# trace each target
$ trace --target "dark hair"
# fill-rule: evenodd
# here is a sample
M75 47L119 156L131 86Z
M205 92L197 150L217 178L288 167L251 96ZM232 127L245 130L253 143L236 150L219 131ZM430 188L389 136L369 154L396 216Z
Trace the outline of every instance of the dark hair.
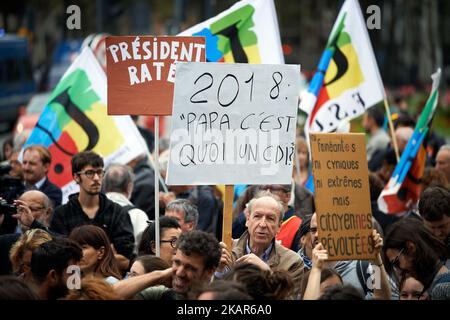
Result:
M180 211L184 212L185 216L184 221L185 219L185 223L191 222L195 222L193 224L193 228L195 229L198 223L199 214L198 209L196 205L192 204L192 202L186 199L178 199L171 201L166 207L165 211Z
M368 109L367 114L368 117L373 119L378 127L382 127L384 122L384 113L382 109L378 107L373 107Z
M260 190L258 185L252 185L250 186L249 186L244 190L236 201L236 204L233 210L233 219L237 218L241 212L243 212L245 209L246 204L252 199L254 198L254 197Z
M395 277L392 265L385 252L389 249L404 250L404 254L412 256L412 267L415 273L414 277L425 285L428 286L433 278L437 265L441 258L447 258L447 250L445 244L437 238L423 225L422 221L415 218L408 217L400 220L390 226L384 240L384 244L382 248L382 253L386 271ZM415 253L408 251L407 242L412 242L415 246ZM401 280L397 278L397 283Z
M126 165L118 164L110 164L107 168L103 180L103 188L105 193L111 192L115 192L122 193L126 192L130 183L132 183L134 179L134 175L130 167Z
M321 283L334 276L338 277L340 280L342 284L343 282L342 277L335 269L326 267L321 270L321 274L320 283ZM303 295L306 290L309 278L310 272L310 270L306 270L302 276L301 281L301 294Z
M149 273L156 270L164 270L170 267L170 266L166 261L159 257L157 257L153 255L141 255L143 256L138 256L135 260L135 262L138 261L142 264L145 273Z
M14 276L8 276L0 276L0 300L39 300L39 296L31 288L25 281Z
M312 215L307 215L302 221L300 226L299 229L299 236L300 238L307 234L310 230L310 226Z
M291 295L294 288L294 284L291 275L285 270L276 270L272 272L267 270L262 270L256 265L249 263L239 263L233 267L233 268L225 277L224 279L236 281L245 285L247 292L256 300L281 300L285 299Z
M450 216L450 190L447 189L440 186L430 186L422 192L420 198L418 206L420 215L427 221L437 221L442 219L444 215Z
M376 202L384 187L384 184L377 174L370 172L369 175L369 180L370 196L371 202Z
M259 190L266 191L264 190L277 191L281 191L287 193L291 192L292 188L292 185L290 184L267 184L265 185L261 185L259 186Z
M117 265L117 261L116 260L108 237L103 229L97 226L91 225L83 225L73 229L69 235L69 239L73 240L81 246L88 245L92 247L97 250L104 246L104 253L103 258L99 260L95 268L94 273L98 272L105 277L112 276L120 279L121 275Z
M213 293L214 300L252 300L252 298L247 292L244 285L234 281L216 280L210 283L203 283L193 287L188 296L190 300L197 300L201 294L209 292Z
M404 127L410 127L414 129L416 125L416 122L413 117L407 114L401 113L400 113L397 119L397 120L394 121L394 127L396 130L399 126Z
M385 154L384 158L385 162L389 165L396 165L397 163L397 161L395 151L393 148L388 148L386 153Z
M203 231L198 230L194 230L186 233L181 234L180 238L178 239L177 250L180 250L184 255L189 256L193 254L203 257L204 263L204 270L209 270L217 268L219 264L221 256L221 248L217 239L211 234Z
M323 268L321 272L321 279L320 281L321 283L334 276L338 277L342 283L343 281L343 280L341 276L335 269L331 268Z
M319 299L320 300L364 300L364 296L354 287L351 285L348 284L344 285L334 285L327 288L324 293Z
M442 187L448 189L450 186L449 182L444 174L439 170L433 167L426 167L423 174L422 178L420 180L423 189L421 190L423 191L429 187L432 186L437 186Z
M2 146L2 152L3 160L9 160L6 158L5 151L5 150L8 145L13 149L14 145L13 143L13 139L14 138L10 137L6 139L5 139Z
M33 251L30 266L31 272L33 279L40 283L44 282L50 270L55 270L60 275L62 275L63 271L68 267L70 262L79 262L82 257L82 251L79 245L72 240L64 238L52 238L54 239L42 244Z
M143 232L141 239L138 246L138 256L142 255L149 254L155 255L157 253L152 251L152 242L155 242L155 232L156 224L153 220ZM160 234L162 235L165 229L179 229L180 227L179 223L175 218L167 216L161 216L159 219Z
M104 165L103 158L96 153L92 151L84 151L74 155L72 158L72 175L74 175L79 172L85 167L89 165L93 167L103 167Z

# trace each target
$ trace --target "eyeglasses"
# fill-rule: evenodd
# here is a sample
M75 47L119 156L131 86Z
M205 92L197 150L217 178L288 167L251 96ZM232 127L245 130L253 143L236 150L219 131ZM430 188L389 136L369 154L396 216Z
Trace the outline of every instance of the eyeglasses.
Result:
M401 255L402 255L405 248L402 248L399 253L395 258L395 259L391 261L391 263L393 267L393 268L398 269L399 269L399 260Z
M161 243L170 243L171 247L175 249L176 247L176 246L178 239L176 238L174 238L170 240L160 240Z
M101 178L102 178L105 172L103 169L99 169L95 170L88 170L77 172L78 175L85 174L89 179L93 179L96 173L100 179Z
M41 211L42 210L46 208L44 207L29 207L30 211L35 212ZM23 212L26 210L22 208L17 208L17 211L19 212Z
M40 211L46 208L44 207L29 207L31 211L35 212Z

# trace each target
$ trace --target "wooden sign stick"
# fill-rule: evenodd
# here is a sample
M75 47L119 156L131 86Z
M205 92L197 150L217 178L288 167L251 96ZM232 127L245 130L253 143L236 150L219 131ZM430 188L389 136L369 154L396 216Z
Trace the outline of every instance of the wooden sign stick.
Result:
M232 250L232 221L233 217L232 214L234 194L234 185L226 185L225 187L224 208L223 217L222 236L222 240L227 246L230 251Z

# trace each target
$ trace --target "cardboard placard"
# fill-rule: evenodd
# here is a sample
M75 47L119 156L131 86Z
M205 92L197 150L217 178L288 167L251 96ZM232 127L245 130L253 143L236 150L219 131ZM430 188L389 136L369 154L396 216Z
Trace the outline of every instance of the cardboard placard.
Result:
M295 148L294 147L299 87L299 65L272 65L209 63L178 63L177 68L170 148L170 159L168 168L167 181L168 185L241 184L287 184L291 182Z
M319 239L328 252L329 260L373 259L375 257L371 235L373 230L368 175L368 169L366 157L364 134L310 133L310 139L315 192L315 198Z
M108 95L108 115L171 115L172 109L176 62L181 61L194 61L201 62L205 61L205 37L177 37L127 36L106 37L107 73Z

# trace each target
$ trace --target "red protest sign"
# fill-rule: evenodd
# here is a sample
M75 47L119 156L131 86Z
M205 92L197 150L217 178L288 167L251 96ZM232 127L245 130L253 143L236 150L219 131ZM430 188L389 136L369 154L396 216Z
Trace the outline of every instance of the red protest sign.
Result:
M107 72L107 78L108 90L107 94L109 115L171 115L172 108L176 61L189 62L205 62L205 37L178 37L128 36L115 36L106 38Z

